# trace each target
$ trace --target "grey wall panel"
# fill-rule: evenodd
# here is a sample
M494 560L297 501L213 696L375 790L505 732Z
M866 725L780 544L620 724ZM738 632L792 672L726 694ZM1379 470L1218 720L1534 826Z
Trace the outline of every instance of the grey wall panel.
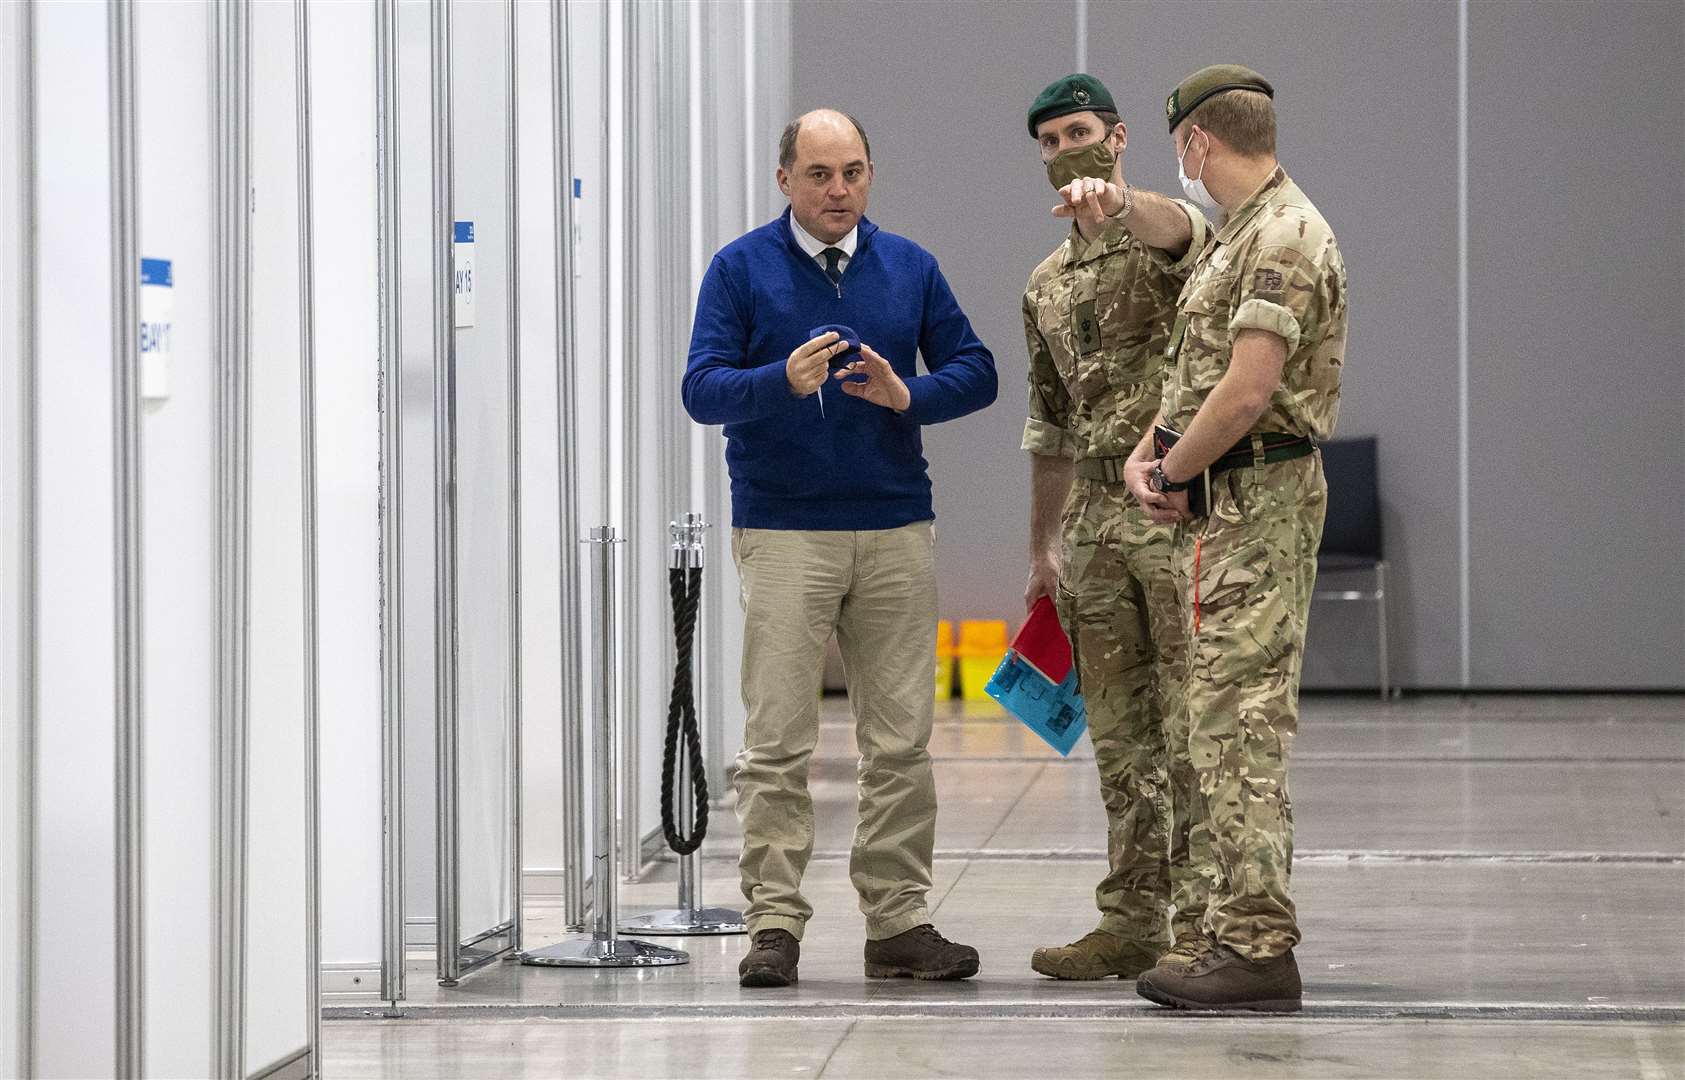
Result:
M1014 4L930 3L797 4L793 12L796 56L848 41L847 56L870 58L870 63L797 62L793 112L829 105L857 115L871 140L876 173L867 215L883 228L907 236L933 252L979 336L996 355L1001 391L995 406L956 422L925 428L924 439L936 496L942 617L1016 617L1021 611L1028 536L1028 459L1019 449L1025 404L1026 359L1019 311L1023 285L1031 269L1058 241L1062 232L1049 213L1054 196L1023 125L1028 102L1043 84L1069 71L1074 59L1075 6L1066 0Z
M1541 4L1487 3L1470 5L1470 135L1473 677L1478 686L1650 687L1685 684L1685 370L1680 359L1685 333L1685 139L1685 91L1677 74L1685 39L1685 5L1670 3Z
M1185 3L1088 4L1087 69L1108 82L1130 128L1125 172L1133 183L1176 194L1176 165L1161 109L1169 88L1199 65L1224 60L1247 61L1277 84L1282 160L1333 223L1348 261L1355 300L1341 435L1379 435L1391 554L1396 562L1396 677L1411 684L1444 685L1457 678L1456 484L1443 470L1453 457L1456 410L1456 18L1451 5L1201 4L1193 21ZM1048 211L1054 199L1022 120L1034 93L1076 64L1076 3L952 3L796 5L797 50L840 39L856 42L871 66L797 65L796 109L832 102L857 111L872 137L878 173L869 215L931 247L1000 367L1001 398L989 411L926 432L940 522L942 613L953 618L1015 616L1020 609L1027 535L1028 463L1017 447L1025 408L1025 366L1018 302L1029 271L1066 233ZM1370 613L1329 607L1315 614L1306 685L1361 684L1372 677ZM908 102L943 102L945 121L936 124Z
M1385 533L1393 575L1394 679L1407 685L1451 685L1458 679L1457 489L1454 481L1457 359L1456 226L1457 30L1454 4L1205 3L1197 6L1197 34L1189 32L1189 5L1165 2L1090 5L1089 68L1108 83L1131 125L1126 170L1131 182L1177 194L1176 162L1162 112L1164 99L1181 78L1206 63L1241 62L1263 73L1277 89L1278 157L1332 224L1346 259L1351 293L1351 327L1338 436L1374 435L1379 439ZM1373 613L1366 604L1318 604L1312 615L1305 674L1306 686L1374 685Z

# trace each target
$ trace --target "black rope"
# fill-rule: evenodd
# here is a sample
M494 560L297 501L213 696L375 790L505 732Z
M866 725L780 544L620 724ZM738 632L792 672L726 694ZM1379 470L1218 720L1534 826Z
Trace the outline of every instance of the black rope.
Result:
M701 594L702 568L670 568L669 581L674 617L674 631L677 656L663 753L661 810L663 831L669 848L682 857L698 850L706 834L708 817L708 791L692 676L693 650L698 608ZM688 838L681 835L675 821L675 774L681 730L685 738L689 777L694 799L693 832Z

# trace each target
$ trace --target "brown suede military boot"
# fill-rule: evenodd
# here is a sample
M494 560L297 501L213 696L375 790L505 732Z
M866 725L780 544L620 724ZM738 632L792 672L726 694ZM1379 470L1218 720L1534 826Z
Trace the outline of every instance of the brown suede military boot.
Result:
M1075 980L1095 980L1114 976L1133 979L1152 967L1158 959L1160 948L1124 938L1101 929L1095 929L1076 942L1063 946L1038 948L1032 953L1031 966L1038 973L1058 979Z
M789 931L774 928L760 931L754 934L751 949L739 963L740 986L752 988L787 987L799 981L797 972L800 950L799 942Z
M1213 949L1213 942L1201 932L1185 932L1176 941L1172 948L1157 960L1159 966L1189 966Z
M1137 992L1154 1003L1174 1008L1293 1012L1301 1010L1302 986L1292 951L1266 961L1250 962L1219 943L1189 964L1160 964L1137 980Z
M954 980L968 978L978 973L980 963L979 954L975 948L948 941L929 924L924 924L885 940L867 940L865 947L865 975L869 978L908 977L925 980Z

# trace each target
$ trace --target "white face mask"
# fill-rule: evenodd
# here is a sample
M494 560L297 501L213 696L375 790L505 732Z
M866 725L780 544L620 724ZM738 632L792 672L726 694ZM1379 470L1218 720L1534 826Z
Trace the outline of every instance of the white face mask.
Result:
M1207 209L1214 209L1217 205L1216 200L1211 196L1202 179L1206 162L1202 160L1200 176L1192 179L1187 176L1183 163L1192 143L1192 133L1178 159L1180 183L1188 198ZM1209 155L1209 135L1206 156L1207 162Z

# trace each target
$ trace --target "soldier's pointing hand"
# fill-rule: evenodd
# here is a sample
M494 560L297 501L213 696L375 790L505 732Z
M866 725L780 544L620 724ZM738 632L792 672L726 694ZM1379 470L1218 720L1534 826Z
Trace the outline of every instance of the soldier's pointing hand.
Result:
M1076 218L1084 233L1092 235L1091 230L1103 226L1105 219L1123 210L1127 203L1123 173L1123 156L1119 152L1110 180L1104 181L1089 177L1078 178L1060 189L1062 204L1053 208L1054 215L1063 218Z

